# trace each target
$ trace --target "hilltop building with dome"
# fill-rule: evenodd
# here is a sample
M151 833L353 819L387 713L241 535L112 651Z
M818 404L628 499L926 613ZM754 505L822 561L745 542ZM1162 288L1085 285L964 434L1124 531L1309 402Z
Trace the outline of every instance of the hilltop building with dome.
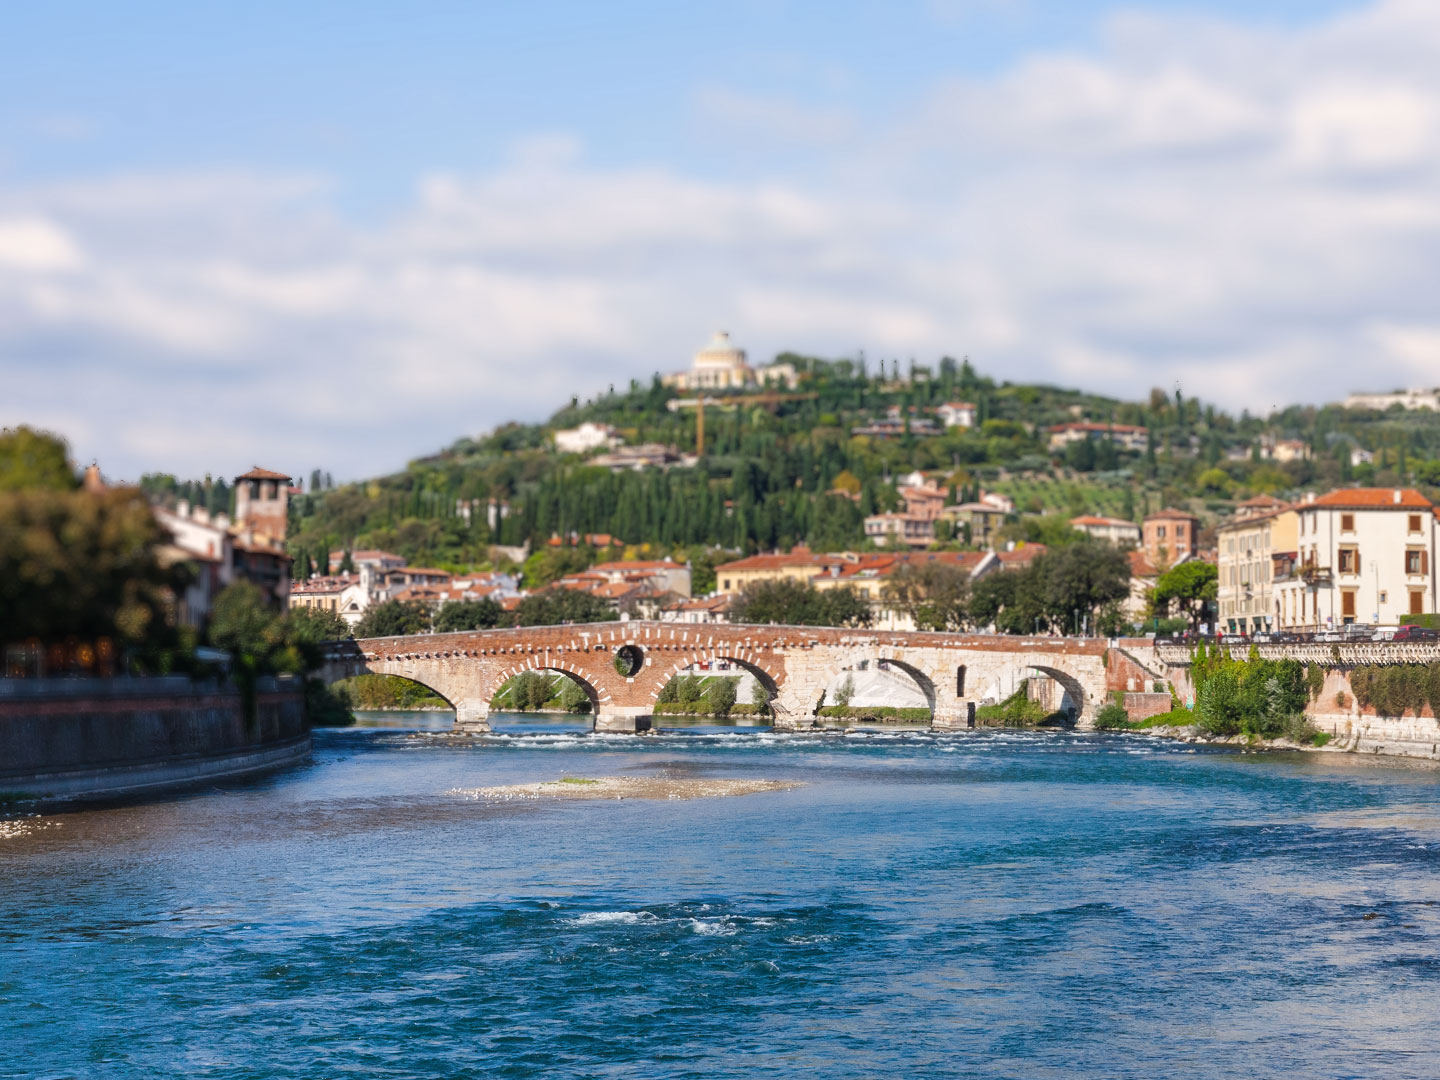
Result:
M773 364L757 371L748 364L746 352L733 343L727 331L716 331L706 345L696 353L690 370L663 376L662 384L682 390L736 390L771 383L782 384L792 388L799 382L793 364Z

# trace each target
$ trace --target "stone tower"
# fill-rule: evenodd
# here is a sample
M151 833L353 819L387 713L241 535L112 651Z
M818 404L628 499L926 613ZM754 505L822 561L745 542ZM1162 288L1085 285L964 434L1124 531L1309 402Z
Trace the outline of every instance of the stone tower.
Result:
M235 525L240 531L282 546L286 537L290 476L257 467L235 478Z

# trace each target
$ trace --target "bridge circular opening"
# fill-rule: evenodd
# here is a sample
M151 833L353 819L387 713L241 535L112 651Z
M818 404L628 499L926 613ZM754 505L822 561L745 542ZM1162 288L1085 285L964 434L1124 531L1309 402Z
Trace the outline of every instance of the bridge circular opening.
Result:
M617 672L627 678L635 676L643 667L645 660L645 653L638 645L628 644L616 651L614 658L614 665Z

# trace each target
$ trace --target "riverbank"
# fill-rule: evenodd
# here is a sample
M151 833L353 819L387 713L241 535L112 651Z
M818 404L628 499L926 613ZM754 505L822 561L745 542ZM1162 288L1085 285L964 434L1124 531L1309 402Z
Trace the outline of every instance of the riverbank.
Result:
M236 687L169 678L0 680L0 791L9 802L59 803L92 801L158 794L198 784L260 773L294 765L308 758L312 744L300 681L288 677L260 679L249 702Z
M1317 738L1303 742L1284 737L1271 738L1249 735L1216 736L1205 732L1196 725L1144 724L1117 730L1181 742L1251 751L1293 751L1364 757L1384 757L1440 763L1440 732L1427 739L1425 731L1416 739L1412 721L1402 718L1361 717L1358 722L1353 718L1340 718L1327 723L1316 723Z

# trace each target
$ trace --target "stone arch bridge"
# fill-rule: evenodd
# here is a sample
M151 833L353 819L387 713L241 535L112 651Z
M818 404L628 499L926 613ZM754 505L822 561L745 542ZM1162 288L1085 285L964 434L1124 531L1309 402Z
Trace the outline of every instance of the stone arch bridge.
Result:
M924 694L938 728L965 728L971 705L1004 699L1026 678L1047 677L1053 684L1052 700L1074 711L1079 720L1089 720L1109 689L1122 689L1106 669L1115 662L1105 640L751 625L702 625L633 621L365 639L334 643L323 676L328 682L367 672L401 676L429 687L456 707L456 731L488 731L489 702L508 679L524 671L563 673L577 682L590 698L597 731L641 731L649 728L656 700L669 679L691 665L725 660L749 671L769 692L777 728L795 730L812 726L826 690L845 671L881 659L910 676Z

